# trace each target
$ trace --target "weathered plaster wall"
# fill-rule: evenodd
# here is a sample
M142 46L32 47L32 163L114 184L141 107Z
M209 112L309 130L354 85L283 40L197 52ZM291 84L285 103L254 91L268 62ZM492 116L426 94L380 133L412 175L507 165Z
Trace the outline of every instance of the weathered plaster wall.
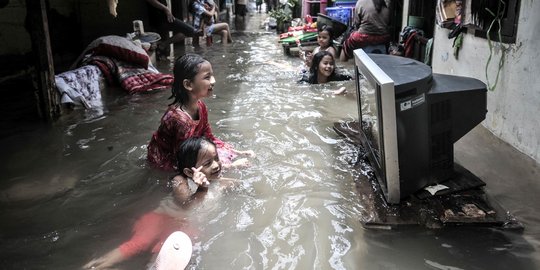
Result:
M120 0L117 9L118 17L113 17L109 12L107 1L103 0L99 1L93 0L77 0L81 3L79 4L80 12L80 19L83 31L82 36L83 41L87 44L99 36L110 35L116 35L125 36L126 33L134 31L133 30L132 20L142 20L145 25L145 30L148 26L146 5L144 0L138 0L132 1L124 0Z
M26 15L26 9L23 1L10 1L8 5L0 10L0 40L2 41L0 47L0 55L9 54L22 54L31 50L31 44L29 35L24 27L24 22Z
M464 36L462 48L457 59L453 56L452 40L447 38L449 31L437 26L435 32L433 51L433 72L473 77L491 85L495 83L502 46L508 47L507 54L495 89L488 92L488 113L486 119L482 124L497 136L540 163L540 51L538 47L540 43L540 17L538 13L540 9L540 0L522 0L519 18L516 44L504 44L494 43L491 62L488 67L488 79L486 79L485 70L490 51L487 40L482 38L476 38L471 33Z
M81 33L66 32L65 37L81 39L81 43L86 45L94 39L100 36L113 34L118 35L123 35L132 30L132 21L139 19L147 22L147 14L145 2L140 0L134 1L120 1L117 9L118 15L116 18L109 14L109 9L105 0L50 0L50 6L64 16L74 16L79 27ZM31 50L31 42L30 37L24 26L26 15L26 6L25 1L20 0L11 0L8 5L0 10L0 40L2 40L0 47L0 55L13 54L25 54Z

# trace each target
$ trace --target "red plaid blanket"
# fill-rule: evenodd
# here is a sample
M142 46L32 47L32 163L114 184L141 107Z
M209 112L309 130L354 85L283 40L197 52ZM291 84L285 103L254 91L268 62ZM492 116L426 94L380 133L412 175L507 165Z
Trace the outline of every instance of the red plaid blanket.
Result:
M156 72L149 69L141 68L113 58L102 56L91 56L82 63L86 64L90 64L98 66L107 80L111 84L118 84L130 94L150 91L167 88L171 86L174 79L172 75Z

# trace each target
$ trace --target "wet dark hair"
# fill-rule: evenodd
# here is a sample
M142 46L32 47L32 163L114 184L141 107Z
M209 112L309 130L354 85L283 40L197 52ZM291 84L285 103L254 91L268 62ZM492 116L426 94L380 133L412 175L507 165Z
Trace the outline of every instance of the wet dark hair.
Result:
M385 1L386 0L372 0L373 4L375 7L378 13L381 12L381 11L383 7L387 7L387 5Z
M322 26L318 32L320 33L321 32L325 31L329 33L330 41L330 46L333 46L334 35L334 31L332 27L329 25L322 25Z
M178 151L176 155L177 161L177 170L182 176L187 177L184 172L184 168L191 168L196 166L198 156L199 152L205 143L207 143L216 147L216 146L212 141L205 137L190 137L183 142L179 147Z
M188 90L184 88L183 83L185 79L192 81L198 73L200 69L200 65L208 60L197 54L188 53L176 59L173 70L174 80L171 90L172 95L168 98L170 99L174 98L174 101L168 105L179 104L186 104L189 100Z
M312 60L312 64L310 68L310 75L308 81L309 83L313 84L317 84L318 82L318 73L319 65L322 60L325 56L330 56L335 61L334 57L330 52L326 51L320 51L314 55ZM335 75L336 70L335 68L330 76L331 77ZM330 77L329 79L330 82Z

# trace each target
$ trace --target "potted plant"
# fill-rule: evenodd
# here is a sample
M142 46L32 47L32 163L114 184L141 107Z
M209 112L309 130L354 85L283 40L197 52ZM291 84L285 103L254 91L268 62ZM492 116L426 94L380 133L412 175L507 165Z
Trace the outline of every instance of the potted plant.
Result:
M269 12L269 16L275 19L276 21L276 30L280 33L285 32L288 27L284 27L289 24L292 19L292 13L287 11L284 7L279 7L274 9Z
M299 0L278 0L278 7L269 12L269 16L274 18L276 20L277 28L277 32L287 32L287 30L293 17L293 12L295 8L299 2Z

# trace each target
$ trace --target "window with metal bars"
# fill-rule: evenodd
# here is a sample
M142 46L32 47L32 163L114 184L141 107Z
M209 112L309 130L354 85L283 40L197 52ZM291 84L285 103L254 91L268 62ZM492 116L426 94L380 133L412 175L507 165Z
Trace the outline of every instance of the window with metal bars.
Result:
M471 0L470 5L471 18L474 24L479 28L475 30L475 36L492 40L505 43L515 43L517 31L520 5L520 0Z

